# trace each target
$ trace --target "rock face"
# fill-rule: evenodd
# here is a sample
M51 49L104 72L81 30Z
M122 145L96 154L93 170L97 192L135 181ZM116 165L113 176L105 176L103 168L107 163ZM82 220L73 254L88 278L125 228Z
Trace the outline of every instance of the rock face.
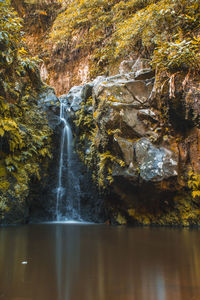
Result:
M59 103L58 98L57 98L53 89L49 88L46 92L38 95L38 104L39 108L45 112L48 125L52 132L51 151L51 157L45 167L42 168L41 180L33 180L30 185L30 191L28 197L28 211L29 213L27 219L28 222L36 222L56 220L55 219L56 199L57 177L59 165L59 149L61 130L61 126L59 117L60 111L58 103Z
M136 161L140 171L140 176L143 180L148 181L161 181L168 178L178 175L178 158L176 154L171 151L164 148L158 148L152 145L152 144L148 139L142 138L135 145L135 155Z
M186 108L181 111L174 109L178 103L178 98L163 104L166 108L168 120L163 114L162 102L158 101L154 94L155 74L150 68L149 63L140 59L133 62L129 61L120 65L120 74L109 77L101 76L84 86L72 89L67 97L71 100L71 105L74 112L72 116L76 130L79 135L79 147L78 151L89 167L94 170L93 175L100 187L106 191L108 206L113 219L120 223L129 222L147 224L182 224L186 225L199 223L199 217L195 212L191 218L187 216L187 205L192 211L197 209L199 204L190 200L185 200L187 196L180 196L179 201L175 202L176 196L186 192L183 188L187 188L187 173L192 164L194 170L193 155L189 150L192 146L195 154L199 153L195 145L189 145L187 141L195 137L199 138L195 122L198 122L195 114L197 101L189 102L190 108L194 113L189 117L187 100L191 95L188 88L181 104ZM177 114L184 124L188 122L187 129L181 134L179 120L173 118ZM187 132L188 137L185 142L183 135ZM195 172L200 172L197 162ZM174 213L175 209L179 213ZM187 122L186 118L190 118Z
M98 83L100 84L95 84L94 89L94 96L97 98L101 97L101 99L104 98L112 97L113 102L118 102L126 104L131 104L136 107L138 107L145 103L148 99L151 93L153 86L152 80L147 80L147 81L131 79L132 76L134 76L134 73L129 73L131 74L109 77L105 81Z

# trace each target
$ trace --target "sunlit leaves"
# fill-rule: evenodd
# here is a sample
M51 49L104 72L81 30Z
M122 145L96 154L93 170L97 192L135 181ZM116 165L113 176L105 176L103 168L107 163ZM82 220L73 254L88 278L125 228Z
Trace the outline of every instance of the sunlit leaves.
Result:
M176 69L182 69L186 68L189 69L191 68L196 69L200 69L200 40L195 39L195 36L193 40L180 40L176 40L173 42L167 42L164 44L162 44L156 48L154 52L153 61L154 65L156 65L160 68L167 68L171 70Z
M197 174L191 170L190 170L189 174L187 175L189 175L188 186L191 190L192 192L192 197L195 198L200 198L200 174Z
M0 3L0 100L0 162L0 218L3 207L2 203L7 199L5 208L9 207L9 198L16 199L23 202L29 191L29 182L32 177L40 179L40 167L45 157L51 157L50 144L51 129L48 127L45 113L37 105L38 88L43 89L45 88L37 75L37 71L36 64L41 61L36 57L32 58L28 53L24 46L22 38L23 34L21 31L21 21L11 7L9 0L2 0Z
M21 36L21 27L22 27L20 18L17 15L14 11L10 6L10 1L8 0L2 0L0 3L0 41L1 45L0 58L0 64L5 63L10 64L13 62L15 55L15 44L19 42L20 42Z
M79 48L84 47L88 49L92 52L91 59L91 66L95 64L94 69L99 69L107 64L112 64L116 59L126 57L135 52L146 52L153 60L153 64L163 68L171 70L174 68L193 68L199 70L199 42L195 43L195 38L198 38L200 22L200 2L196 0L113 0L110 1L100 0L89 1L85 0L75 0L68 4L66 10L61 13L57 18L52 29L50 36L50 41L59 48L66 46Z
M116 51L116 55L120 55L133 51L137 48L137 43L140 42L141 47L151 48L154 47L153 60L154 65L168 69L179 68L189 68L200 69L199 53L199 41L195 37L195 29L199 28L200 22L200 4L195 0L188 1L182 0L172 1L166 0L162 0L157 3L152 4L137 12L131 17L120 24L119 25L116 32L117 44Z

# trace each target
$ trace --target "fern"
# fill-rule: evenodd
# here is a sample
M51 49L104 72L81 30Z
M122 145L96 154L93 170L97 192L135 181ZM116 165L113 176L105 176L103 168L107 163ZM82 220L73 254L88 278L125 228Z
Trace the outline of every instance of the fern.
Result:
M200 174L197 174L192 171L194 170L190 170L190 172L188 174L189 178L188 182L188 186L191 190L192 196L194 199L197 198L199 198L200 200Z

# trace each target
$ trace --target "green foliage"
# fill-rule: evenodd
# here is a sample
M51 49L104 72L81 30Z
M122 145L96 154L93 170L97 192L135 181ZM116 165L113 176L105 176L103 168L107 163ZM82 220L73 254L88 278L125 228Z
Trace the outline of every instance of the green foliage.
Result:
M5 65L9 65L13 63L17 53L17 48L14 46L18 43L19 43L22 37L21 27L22 27L20 18L16 16L18 15L17 14L10 6L10 1L8 0L4 0L0 2L0 66Z
M57 46L58 49L64 47L81 49L80 48L88 49L92 53L91 60L91 73L95 76L96 72L100 74L104 66L110 63L113 63L113 54L116 46L113 38L113 33L115 32L117 23L130 14L130 12L135 10L137 6L142 7L148 1L139 0L129 1L109 0L111 1L99 0L90 1L86 0L75 0L68 4L67 9L58 16L54 23L50 36L50 42Z
M194 199L197 198L199 199L200 197L200 175L198 174L196 174L191 170L188 175L189 175L188 186L191 190L192 192L192 196Z
M51 131L48 126L45 114L38 109L37 102L33 103L33 99L24 96L21 101L20 105L8 105L6 110L0 110L1 115L0 126L0 132L1 136L0 140L1 150L1 161L0 174L1 178L0 187L0 191L4 196L8 193L21 201L28 195L29 189L29 181L34 176L38 179L40 179L40 167L44 157L51 157L50 146L50 141ZM2 97L0 100L2 105L3 102Z
M123 167L125 166L125 162L119 158L115 156L114 156L108 151L107 151L103 153L99 153L98 174L98 181L99 185L101 188L105 188L108 185L112 184L113 180L112 173L112 168L114 164L117 164Z
M200 6L199 1L193 0L188 1L182 0L162 0L157 3L152 4L136 13L128 19L120 24L116 33L117 42L116 55L124 55L124 51L129 52L133 51L139 47L151 53L152 52L153 64L166 69L172 70L175 68L183 67L188 69L191 68L199 70L200 64L200 58L199 54L200 46L199 39L194 34L198 34L198 30L200 23Z
M50 144L51 131L48 125L45 113L38 106L37 99L40 89L44 89L37 74L37 70L36 66L37 58L32 59L25 50L22 41L22 36L20 20L10 6L10 1L6 0L0 2L0 14L1 18L0 25L0 65L1 69L0 78L0 169L0 218L2 217L3 211L7 211L16 200L21 203L25 200L29 192L29 183L32 178L40 179L40 169L45 157L51 157Z
M198 39L194 36L192 40L180 39L173 42L168 42L164 43L157 47L155 51L154 50L153 63L154 65L161 69L169 69L173 71L173 70L182 69L200 69L200 36Z
M91 97L81 104L82 107L81 110L76 113L76 118L75 122L76 126L79 130L78 134L79 138L78 147L78 152L81 158L84 162L92 171L94 180L101 189L104 189L113 182L112 171L112 166L117 165L124 167L126 163L120 158L116 156L112 155L112 153L108 151L103 151L99 152L99 150L96 144L96 139L98 139L99 129L98 121L99 115L97 110L93 113L88 109L93 103L94 99ZM104 134L106 138L112 135L119 133L119 129L115 130L109 130L106 132ZM112 97L108 100L114 101ZM85 152L86 147L89 151Z
M93 128L92 119L93 121L92 113L90 112L88 112L88 106L89 108L92 104L92 97L89 97L86 102L82 102L81 105L81 110L77 112L77 114L78 118L76 122L76 126L81 128L81 130L90 132L89 131Z
M51 32L49 41L59 48L65 47L78 49L83 48L89 50L91 54L91 75L101 74L105 69L107 65L112 65L119 60L135 53L152 58L154 67L157 64L160 68L172 71L176 68L183 68L199 70L200 66L200 61L199 52L200 48L199 37L200 13L200 4L198 0L122 0L112 0L108 1L104 0L96 0L92 1L84 0L75 0L68 4L66 10L59 14L55 21Z

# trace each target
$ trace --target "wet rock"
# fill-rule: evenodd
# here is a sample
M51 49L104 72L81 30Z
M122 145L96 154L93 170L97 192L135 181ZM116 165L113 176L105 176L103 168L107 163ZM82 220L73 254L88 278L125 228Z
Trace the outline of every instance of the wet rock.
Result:
M132 67L132 72L136 72L141 70L144 69L151 68L150 61L146 59L140 58L138 58L135 62Z
M146 138L141 138L135 145L135 155L136 161L140 170L140 175L143 180L148 181L161 181L170 177L178 176L178 159L175 153L165 148L161 147L160 148L156 147Z
M145 68L147 69L142 69L137 71L135 74L135 80L145 80L153 78L155 75L155 71L150 68Z
M118 136L119 137L115 137L116 142L117 142L120 147L121 151L123 155L123 158L127 166L128 164L128 166L133 162L134 156L134 146L133 142L128 141L128 140Z
M92 96L92 92L94 84L92 83L87 83L89 84L85 84L82 89L81 92L81 98L85 100L86 100L90 97Z
M123 125L120 125L125 127L123 131L125 137L134 138L136 138L144 136L148 133L148 130L144 124L138 118L138 112L136 109L129 106L123 107L125 108L121 110L118 119L120 121L117 121ZM127 135L126 132L129 133L127 137Z
M39 95L38 102L40 104L44 107L44 106L48 107L54 105L55 105L55 104L58 100L57 95L56 97L55 92L53 88L48 87L48 88L45 89L44 92L43 92Z
M150 61L146 59L140 58L135 58L137 59L129 60L125 60L120 63L119 72L120 74L124 74L132 72L134 72L134 73L144 69L151 69Z
M59 101L65 103L66 105L70 105L69 99L68 98L68 94L64 94L59 97Z
M81 110L81 104L82 100L83 100L81 95L83 87L81 86L76 86L72 88L71 88L67 96L69 104L70 104L71 109L75 112L79 110L80 108Z
M53 131L57 127L60 121L59 118L59 100L55 94L55 92L53 88L46 86L44 90L38 97L38 101L39 107L41 107L44 112L45 110L45 112L47 116L48 124L51 128Z
M146 119L144 120L149 120L155 122L157 122L156 114L151 110L149 109L141 109L140 111L139 109L137 116L138 114L139 119L143 120Z
M59 113L59 109L58 107L57 111L52 111L51 109L45 113L47 113L48 124L50 128L54 131L55 131L57 127L58 127L60 123Z
M120 168L120 166L116 164L114 165L113 166L112 171L112 175L115 180L121 178L122 180L122 178L128 181L129 182L137 182L138 178L138 173L136 168L134 168L132 163L131 163L128 168Z
M153 88L153 84L152 82L148 82L140 80L133 80L135 81L130 81L126 83L127 88L131 94L135 99L136 101L134 102L139 102L140 104L144 104L149 98L150 95Z

